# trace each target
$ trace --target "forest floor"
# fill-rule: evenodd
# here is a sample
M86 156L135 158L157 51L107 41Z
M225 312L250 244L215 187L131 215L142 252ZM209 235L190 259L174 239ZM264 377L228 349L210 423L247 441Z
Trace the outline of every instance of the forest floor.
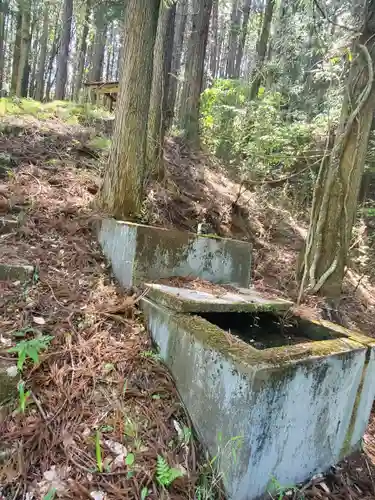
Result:
M37 272L27 288L17 281L1 282L0 317L0 356L8 357L7 349L15 338L30 338L37 332L55 337L36 365L28 362L21 375L29 392L24 413L13 402L1 409L0 432L3 448L9 446L12 452L0 462L0 499L52 499L54 491L60 498L131 499L187 499L220 497L219 479L211 471L190 433L190 422L182 407L170 376L153 352L149 337L142 325L137 308L138 296L125 296L113 280L95 239L95 223L99 216L89 206L97 191L102 167L104 137L98 138L96 130L49 115L42 118L26 115L2 117L0 134L0 157L11 159L11 172L0 181L0 215L15 218L20 224L13 232L0 235L0 263L22 263L36 265ZM205 221L219 234L252 241L254 248L254 284L257 288L295 299L297 291L294 276L296 261L306 229L305 225L264 192L245 192L236 204L239 185L227 178L221 167L204 154L192 154L177 140L167 140L165 154L168 175L164 183L150 185L144 211L144 222L196 231L197 221ZM375 499L375 412L364 439L364 451L335 467L326 476L319 476L300 488L285 491L286 498L341 499ZM371 283L353 272L346 281L341 310L345 323L375 337L374 315L375 299ZM160 487L156 474L158 455L183 474L166 491ZM311 299L302 307L315 317L329 314L322 300Z

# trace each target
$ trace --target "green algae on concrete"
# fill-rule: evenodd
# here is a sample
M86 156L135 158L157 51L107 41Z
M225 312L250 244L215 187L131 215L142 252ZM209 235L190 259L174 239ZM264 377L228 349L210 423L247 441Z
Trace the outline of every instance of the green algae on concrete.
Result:
M249 500L257 498L267 491L268 478L273 475L283 484L294 484L305 480L315 473L323 471L340 459L343 447L348 443L348 453L358 445L349 436L363 434L369 414L368 401L374 398L374 386L367 375L365 385L361 382L368 351L369 347L332 330L330 339L260 351L226 333L218 327L198 316L173 312L145 297L141 303L147 325L160 351L160 356L169 368L202 443L213 457L223 445L218 435L226 436L228 440L236 436L243 436L243 443L234 462L230 451L220 458L220 466L228 496L237 500ZM357 396L359 391L368 395L358 405ZM312 338L316 339L323 334L315 331ZM290 463L296 464L292 469Z
M334 336L340 337L344 337L369 347L375 347L375 339L368 337L359 331L349 329L337 324L324 320L311 320L302 316L295 316L305 333L313 338L316 336L320 337L327 332Z
M235 290L226 291L223 288L223 293L218 295L205 291L159 284L145 284L148 289L147 296L154 301L167 307L175 311L188 313L191 312L199 313L208 312L285 312L291 308L294 303L281 299L271 299L265 297L254 289L247 289L239 288Z
M323 357L335 354L349 353L356 349L363 350L363 345L357 342L347 338L335 338L328 340L324 340L259 350L225 332L220 328L200 316L180 313L175 314L170 311L172 321L181 328L189 332L199 341L204 345L219 352L226 357L230 357L240 370L247 371L249 366L254 364L258 366L269 367L282 366L289 363Z

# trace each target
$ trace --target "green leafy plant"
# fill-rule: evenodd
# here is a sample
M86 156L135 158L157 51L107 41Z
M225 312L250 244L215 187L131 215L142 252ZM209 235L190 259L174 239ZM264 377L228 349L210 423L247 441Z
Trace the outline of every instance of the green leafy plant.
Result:
M108 373L113 372L111 371L115 370L115 368L114 364L110 363L106 363L104 366L104 370Z
M146 358L150 358L155 360L156 361L160 361L160 355L158 353L151 350L147 351L143 351L141 355Z
M51 488L48 492L43 498L43 500L53 500L55 498L56 492L56 488Z
M100 432L98 430L96 431L95 442L95 452L96 456L97 468L99 472L103 472L103 462L102 457L101 446L100 442L101 436Z
M192 437L192 432L190 428L186 426L184 426L182 430L182 440L185 445L188 445Z
M103 427L102 425L100 429L101 431L102 432L112 432L114 429L114 427L110 425L103 425Z
M135 461L135 455L132 453L128 453L126 456L125 460L125 464L129 467L133 466L133 465Z
M136 438L138 433L138 430L136 422L129 417L126 417L124 421L124 435L131 438Z
M17 385L19 401L19 410L21 413L25 413L26 407L30 396L30 392L28 391L25 392L25 385L24 381L19 381L18 385Z
M135 472L134 473L133 467L135 460L135 455L132 453L128 453L125 458L125 464L128 468L127 476L127 479L129 479L134 476Z
M168 463L164 457L158 455L157 459L156 472L156 479L159 484L164 487L168 487L178 478L183 476L183 473L178 469L170 467Z
M248 84L234 80L217 79L213 85L203 92L201 100L201 121L204 141L211 152L225 160L230 171L245 177L249 174L253 181L255 176L261 179L275 173L279 176L287 174L295 165L308 155L314 142L314 134L317 126L307 122L304 116L296 117L292 120L284 114L283 107L287 104L282 93L266 91L262 86L259 91L258 99L250 100Z
M32 282L35 286L36 282L37 284L39 280L39 273L37 268L34 268L34 270L32 278Z
M277 500L283 500L284 496L289 492L296 493L298 490L295 485L291 486L285 486L281 485L279 481L274 477L271 477L271 479L269 483L269 486L268 491L272 499L273 498L275 497L271 495L275 493L276 493L277 497L276 496ZM301 495L300 500L304 499Z
M217 498L221 483L226 474L226 471L222 469L222 463L219 471L218 465L225 456L227 464L229 462L228 458L231 454L234 462L237 460L237 451L242 446L243 440L243 436L235 436L227 440L224 440L222 432L218 432L217 438L218 444L217 454L210 459L207 456L207 462L200 467L198 483L195 490L195 496L196 500L214 500Z
M21 372L24 364L27 358L29 358L35 363L33 364L38 364L39 360L39 353L42 351L47 349L50 343L54 336L42 336L34 339L27 340L23 340L19 342L13 347L7 350L10 353L17 353L18 356L17 365L18 370Z
M149 491L147 487L143 487L141 491L141 500L145 500L147 497L149 493Z

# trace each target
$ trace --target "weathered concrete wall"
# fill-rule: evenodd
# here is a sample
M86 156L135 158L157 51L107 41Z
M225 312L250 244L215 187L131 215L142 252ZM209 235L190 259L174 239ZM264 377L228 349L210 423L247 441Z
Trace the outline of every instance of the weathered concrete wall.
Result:
M17 280L26 281L29 279L31 279L34 272L34 267L29 265L15 264L8 264L0 263L0 280L6 281L9 280Z
M237 500L251 500L266 492L272 476L285 486L306 480L315 473L326 469L357 448L369 417L370 409L374 396L374 354L372 345L363 345L354 334L335 339L258 351L242 342L230 343L222 330L200 318L183 314L173 314L167 309L143 298L142 305L148 327L163 359L173 375L179 392L202 441L212 456L219 456L220 466L229 498Z
M13 360L5 361L7 360L1 360L0 365L0 405L12 397L15 397L17 393L17 384L19 380L19 374Z
M250 284L251 262L251 245L245 242L221 238L208 237L191 233L174 230L170 230L108 219L102 221L98 234L99 241L106 257L110 260L114 274L122 286L127 287L148 281L175 276L187 276L198 277L216 283L230 283L247 288Z

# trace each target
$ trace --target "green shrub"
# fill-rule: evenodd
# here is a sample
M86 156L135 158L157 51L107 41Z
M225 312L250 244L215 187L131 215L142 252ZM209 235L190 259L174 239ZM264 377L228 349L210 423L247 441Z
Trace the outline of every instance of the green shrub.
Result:
M245 174L251 172L252 176L258 171L264 176L272 172L276 169L286 169L286 174L296 162L300 162L312 146L316 129L314 125L296 117L286 119L285 109L287 104L279 92L266 92L264 88L259 89L258 99L251 101L249 97L249 87L237 81L229 80L217 80L214 85L202 94L201 105L202 116L201 121L204 142L211 152L230 163Z

